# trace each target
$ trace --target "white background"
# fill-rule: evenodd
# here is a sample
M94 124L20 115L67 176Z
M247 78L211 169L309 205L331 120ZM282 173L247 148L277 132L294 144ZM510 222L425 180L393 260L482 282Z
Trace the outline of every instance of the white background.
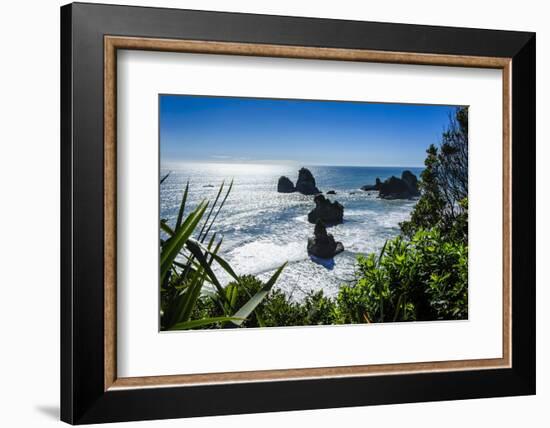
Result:
M236 371L436 361L467 359L500 358L502 354L502 260L494 249L502 246L502 96L502 70L284 59L202 55L160 52L124 51L118 54L117 78L119 83L117 96L118 146L118 257L117 262L118 376L128 377ZM341 326L219 330L158 333L158 155L158 93L265 97L461 105L469 105L469 236L469 317L467 321ZM211 349L214 344L219 349L233 349L221 358Z
M0 360L0 424L9 427L40 427L58 425L59 368L59 50L59 1L50 0L4 3L0 15L0 30L2 34L2 64L0 68L0 139L1 143L0 174L2 205L0 212L0 322L2 337ZM537 101L538 181L537 227L538 301L537 307L538 373L538 396L326 410L135 423L123 426L196 427L249 427L310 426L325 427L344 426L471 427L488 425L503 427L531 426L538 427L548 426L550 397L549 345L550 341L549 316L544 304L550 297L547 287L550 279L546 266L550 257L550 250L543 244L550 239L548 194L550 151L548 144L548 130L542 126L550 115L547 99L550 95L548 53L550 49L550 30L547 21L549 15L541 1L525 0L521 2L464 0L459 3L446 3L439 1L390 1L384 2L271 0L262 2L233 0L159 1L126 1L133 4L336 18L537 31L537 73L539 77Z

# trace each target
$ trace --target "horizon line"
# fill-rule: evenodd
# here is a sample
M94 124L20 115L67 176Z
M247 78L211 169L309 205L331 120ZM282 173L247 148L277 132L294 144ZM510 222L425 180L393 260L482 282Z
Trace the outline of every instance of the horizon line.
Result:
M173 160L168 161L160 159L159 162L160 167L163 167L163 164L210 164L233 165L264 165L287 166L316 167L363 167L386 168L424 168L426 165L407 165L385 164L381 165L355 164L337 164L315 163L308 163L304 162L279 160L280 161L266 160L254 160L256 161L240 160L228 161L212 159L206 160Z

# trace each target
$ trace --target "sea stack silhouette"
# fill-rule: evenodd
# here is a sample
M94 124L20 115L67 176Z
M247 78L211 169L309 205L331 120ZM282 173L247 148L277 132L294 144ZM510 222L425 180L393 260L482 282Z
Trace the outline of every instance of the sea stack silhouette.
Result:
M344 250L344 245L340 242L336 242L332 234L328 234L325 226L321 220L318 220L315 225L313 237L308 238L307 250L309 255L312 255L324 259L330 259Z

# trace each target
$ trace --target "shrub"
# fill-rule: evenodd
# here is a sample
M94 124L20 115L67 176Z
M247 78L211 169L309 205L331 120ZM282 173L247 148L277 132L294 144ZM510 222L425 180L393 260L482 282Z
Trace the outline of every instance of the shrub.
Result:
M306 319L307 325L320 325L335 324L339 323L337 304L335 300L325 296L322 290L308 293L304 301L304 305L306 313Z
M466 244L445 240L438 229L417 231L409 241L399 237L388 241L378 257L373 254L358 257L357 283L350 285L343 285L340 289L337 300L340 321L346 323L428 320L465 319L468 313L467 248Z
M281 289L272 289L256 308L254 312L242 323L242 327L266 327L312 325L323 325L332 324L335 320L335 302L324 295L322 290L308 293L301 302L292 301ZM230 290L238 288L247 290L246 294L236 298L234 304L238 307L245 303L248 295L254 295L266 285L252 274L239 277L239 283L231 282L225 288ZM203 296L207 303L201 303L209 310L201 315L205 317L217 317L222 315L217 300L218 296L214 294L210 296Z

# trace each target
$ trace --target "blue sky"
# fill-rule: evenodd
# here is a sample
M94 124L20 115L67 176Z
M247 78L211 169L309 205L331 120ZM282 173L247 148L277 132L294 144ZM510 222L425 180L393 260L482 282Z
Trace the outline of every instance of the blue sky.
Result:
M454 107L422 105L363 103L332 101L288 100L174 95L160 95L160 151L162 163L189 161L214 162L297 163L307 165L413 166L423 166L426 148L431 144L438 142Z

